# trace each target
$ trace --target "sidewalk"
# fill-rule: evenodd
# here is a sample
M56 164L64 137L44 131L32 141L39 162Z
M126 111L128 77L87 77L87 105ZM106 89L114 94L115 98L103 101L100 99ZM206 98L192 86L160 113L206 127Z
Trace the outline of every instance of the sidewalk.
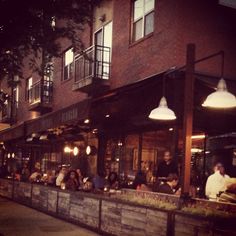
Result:
M55 218L35 210L16 203L0 197L0 236L96 236L100 235L80 227Z

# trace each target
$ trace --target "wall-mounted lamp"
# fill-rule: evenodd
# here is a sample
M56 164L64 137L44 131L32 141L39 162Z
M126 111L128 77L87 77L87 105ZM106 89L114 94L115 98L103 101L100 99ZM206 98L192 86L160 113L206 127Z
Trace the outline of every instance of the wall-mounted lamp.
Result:
M217 88L217 90L209 95L208 96L202 105L203 107L218 108L231 108L236 107L236 98L232 93L228 92L226 83L224 79L223 80L224 72L224 53L222 50L221 55L222 60L221 69L221 78L218 83Z
M76 156L79 154L79 148L75 146L73 149L73 155Z
M216 53L200 59L195 61L194 60L194 64L204 61L213 57L221 55L222 59L221 72L221 78L218 83L217 90L217 91L210 94L207 98L202 105L202 106L206 107L215 108L224 108L222 109L236 107L236 98L232 93L228 92L225 80L223 79L224 69L224 53L225 52L221 51ZM162 120L172 120L176 119L175 113L170 109L168 108L166 99L164 95L165 93L165 77L169 74L174 73L181 70L186 68L186 65L179 68L173 69L168 72L167 71L163 77L163 96L160 101L159 106L151 111L149 115L150 120L151 119Z
M97 152L97 148L95 146L87 145L86 150L86 154L89 155L95 155Z
M72 151L71 146L70 148L67 144L64 148L64 152L66 153L70 153Z
M218 81L217 90L209 95L208 96L202 105L203 107L218 108L231 108L236 107L236 98L232 93L228 92L226 83L224 79L222 78Z

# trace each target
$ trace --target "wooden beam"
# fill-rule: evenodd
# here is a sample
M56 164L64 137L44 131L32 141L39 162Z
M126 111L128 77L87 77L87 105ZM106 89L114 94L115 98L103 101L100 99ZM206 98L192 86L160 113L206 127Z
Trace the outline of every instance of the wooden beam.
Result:
M182 163L182 187L182 195L187 196L189 195L190 183L191 160L191 151L192 143L191 139L193 126L193 110L194 88L194 76L195 54L195 45L193 44L188 44L187 47L186 65L185 84L184 106L183 131L184 138L183 136L184 146L184 153Z

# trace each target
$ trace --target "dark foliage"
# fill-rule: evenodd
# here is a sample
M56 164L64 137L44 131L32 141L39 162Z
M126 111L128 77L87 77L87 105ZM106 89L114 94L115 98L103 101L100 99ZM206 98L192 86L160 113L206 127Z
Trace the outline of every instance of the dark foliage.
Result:
M43 54L45 62L50 61L51 58L60 56L60 45L57 39L63 37L68 38L76 49L81 48L82 44L79 34L84 28L85 23L90 24L92 20L92 10L95 5L99 4L100 0L0 0L0 79L7 75L11 77L16 74L21 75L21 69L23 58L28 55L31 55L31 59L30 64L33 69L43 72L42 67L36 65L36 61L39 56ZM56 24L62 20L65 20L66 24Z

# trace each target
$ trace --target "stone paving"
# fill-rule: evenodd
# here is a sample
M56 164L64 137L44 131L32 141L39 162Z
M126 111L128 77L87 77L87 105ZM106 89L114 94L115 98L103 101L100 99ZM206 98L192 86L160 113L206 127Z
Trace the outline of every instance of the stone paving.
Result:
M0 236L65 236L96 236L100 235L90 231L75 225L68 223L45 214L33 209L24 206L0 197Z

